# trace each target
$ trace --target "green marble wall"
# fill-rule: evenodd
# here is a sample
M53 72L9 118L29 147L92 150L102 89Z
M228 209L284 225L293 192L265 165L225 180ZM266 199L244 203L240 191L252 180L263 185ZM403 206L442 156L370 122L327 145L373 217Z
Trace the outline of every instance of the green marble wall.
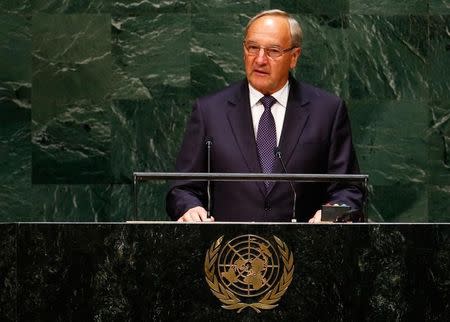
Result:
M295 73L298 78L336 93L348 101L357 151L363 172L370 175L371 190L370 219L374 221L415 222L433 222L450 221L450 113L449 49L450 5L446 0L307 0L181 1L35 0L3 0L0 4L0 221L120 221L131 217L131 175L133 171L171 171L193 98L219 89L243 77L241 40L243 27L251 16L263 9L280 8L291 12L301 21L305 34L303 56ZM140 197L140 219L165 219L164 202L165 182L142 186Z

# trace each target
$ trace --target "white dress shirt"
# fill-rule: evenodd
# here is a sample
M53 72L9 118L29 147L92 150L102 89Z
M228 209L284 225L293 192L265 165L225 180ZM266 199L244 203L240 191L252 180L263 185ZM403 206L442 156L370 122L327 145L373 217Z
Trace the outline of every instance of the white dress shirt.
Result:
M277 147L279 144L281 135L287 104L289 92L289 81L287 81L285 85L279 90L271 95L278 101L271 107L271 111L275 121L277 142ZM249 84L249 97L254 130L256 140L259 122L262 115L264 111L264 107L260 101L260 99L265 95L258 91L253 87Z

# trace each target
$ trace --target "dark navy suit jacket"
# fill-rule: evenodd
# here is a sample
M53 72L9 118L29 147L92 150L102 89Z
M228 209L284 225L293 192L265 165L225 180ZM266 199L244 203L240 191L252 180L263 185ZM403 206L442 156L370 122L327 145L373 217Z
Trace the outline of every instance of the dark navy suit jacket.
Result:
M286 112L279 145L288 173L358 174L359 168L352 142L350 124L345 103L339 97L307 84L297 81L291 77L289 94ZM249 93L247 79L226 88L219 92L199 99L195 102L176 164L176 170L180 172L207 172L207 153L205 138L213 139L211 163L211 171L221 173L261 173L249 100ZM290 221L292 217L293 194L289 182L277 182L266 196L264 182L214 182L212 186L212 214L217 221ZM344 203L358 210L361 206L362 192L357 187L328 184L294 183L297 194L296 215L298 221L307 221L324 204L328 202ZM176 220L192 207L206 205L206 183L177 181L172 183L166 199L166 208L170 217ZM283 173L281 164L277 161L274 173Z

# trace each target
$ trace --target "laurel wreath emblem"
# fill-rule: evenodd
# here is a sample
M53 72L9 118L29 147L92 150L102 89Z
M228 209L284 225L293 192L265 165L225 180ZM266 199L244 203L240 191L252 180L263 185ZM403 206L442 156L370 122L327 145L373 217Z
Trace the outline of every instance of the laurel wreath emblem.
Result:
M256 302L250 303L244 303L232 292L220 283L215 273L215 264L218 258L218 254L221 247L220 246L224 237L222 234L211 246L206 253L204 265L206 280L214 296L218 298L223 303L222 308L229 310L235 310L239 313L246 308L250 308L259 313L263 310L269 310L278 306L277 303L285 293L292 281L294 269L294 261L292 253L284 242L276 236L273 236L281 255L284 264L283 267L283 273L277 284Z

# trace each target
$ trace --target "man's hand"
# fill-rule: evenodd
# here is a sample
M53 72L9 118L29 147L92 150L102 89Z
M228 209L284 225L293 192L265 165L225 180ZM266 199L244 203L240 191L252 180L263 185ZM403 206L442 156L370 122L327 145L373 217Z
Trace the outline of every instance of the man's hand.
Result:
M202 207L198 206L190 209L177 220L179 222L213 222L214 218L213 217L207 218L207 211Z
M321 210L318 210L314 215L308 222L311 223L320 223L321 221Z

